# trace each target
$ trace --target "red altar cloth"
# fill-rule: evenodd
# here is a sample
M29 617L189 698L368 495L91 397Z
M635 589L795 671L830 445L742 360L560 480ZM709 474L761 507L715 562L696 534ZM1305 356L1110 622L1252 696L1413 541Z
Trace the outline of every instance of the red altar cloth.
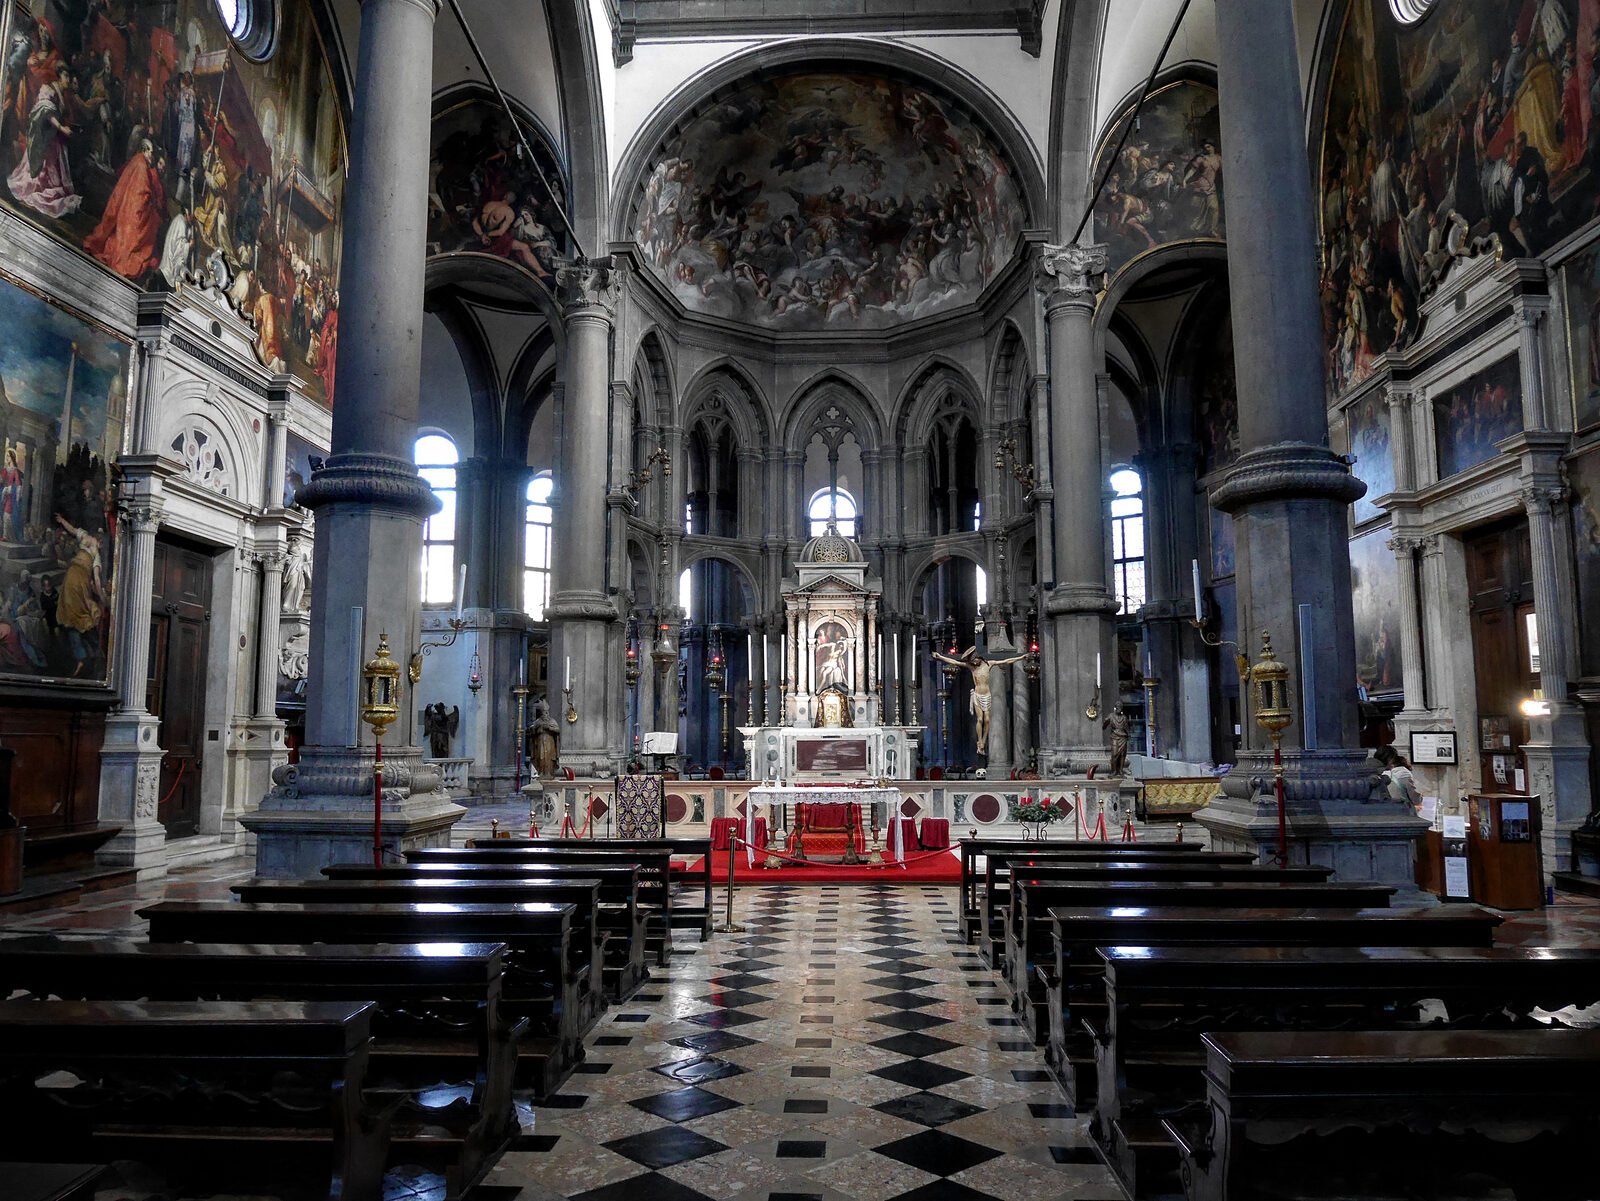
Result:
M713 818L711 825L711 841L713 851L725 851L729 848L731 835L736 833L743 839L745 827L743 818ZM765 850L767 843L767 823L765 817L757 816L755 820L754 842L757 850Z

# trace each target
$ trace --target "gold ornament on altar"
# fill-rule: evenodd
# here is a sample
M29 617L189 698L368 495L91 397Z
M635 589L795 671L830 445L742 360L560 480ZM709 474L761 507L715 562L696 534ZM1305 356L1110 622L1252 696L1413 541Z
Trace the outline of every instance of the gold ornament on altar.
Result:
M400 665L392 658L385 631L380 634L380 640L374 656L363 666L363 703L360 709L360 718L373 729L375 739L381 740L388 727L397 720L399 714L398 701Z

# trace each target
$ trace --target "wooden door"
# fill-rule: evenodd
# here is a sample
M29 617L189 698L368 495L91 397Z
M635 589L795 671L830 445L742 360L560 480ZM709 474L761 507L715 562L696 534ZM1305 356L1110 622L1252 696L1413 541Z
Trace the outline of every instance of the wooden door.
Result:
M151 616L151 656L147 695L150 711L161 719L160 740L165 753L162 765L158 819L165 825L169 839L194 835L199 828L205 725L205 686L212 561L208 554L168 540L157 540Z
M1533 592L1529 536L1525 521L1521 520L1484 529L1466 538L1465 547L1480 729L1472 733L1480 760L1482 787L1485 792L1527 792L1526 764L1520 748L1530 739L1528 719L1520 707L1538 685L1538 677L1532 670L1530 638ZM1519 771L1524 786L1518 788Z

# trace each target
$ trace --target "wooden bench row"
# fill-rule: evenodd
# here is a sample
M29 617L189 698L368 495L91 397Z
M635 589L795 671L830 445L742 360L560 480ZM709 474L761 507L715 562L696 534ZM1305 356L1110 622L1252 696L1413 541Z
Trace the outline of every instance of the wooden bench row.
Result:
M208 1183L226 1178L254 1185L258 1171L319 1178L329 1198L379 1197L385 1161L424 1164L444 1172L450 1197L479 1181L517 1129L511 1089L553 1092L583 1056L582 1035L610 1001L627 997L648 977L644 944L653 925L664 963L674 924L671 854L707 854L708 840L690 840L682 849L614 843L459 852L457 862L378 869L335 865L318 881L258 881L236 887L237 902L162 902L140 912L150 923L151 943L0 941L0 977L13 999L2 1011L0 1104L46 1113L62 1105L83 1121L59 1123L61 1139L18 1142L0 1156L33 1159L93 1146L98 1156L145 1158ZM113 1064L112 1044L72 1037L85 1024L128 1030L127 1056ZM70 1072L71 1088L40 1089L50 1071ZM168 1065L180 1043L190 1056Z

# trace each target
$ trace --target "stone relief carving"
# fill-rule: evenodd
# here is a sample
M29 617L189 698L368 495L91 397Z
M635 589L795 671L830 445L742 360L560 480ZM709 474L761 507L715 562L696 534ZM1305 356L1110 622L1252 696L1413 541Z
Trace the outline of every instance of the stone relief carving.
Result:
M301 630L292 635L284 641L279 650L279 669L283 677L291 682L307 679L309 666L309 631Z
M160 768L158 762L148 761L139 764L136 774L135 791L135 819L140 820L153 820L157 819Z
M203 487L224 496L231 495L233 472L219 440L209 433L194 426L187 426L170 442L170 448L183 464L186 477Z
M1104 244L1046 245L1042 250L1040 264L1045 275L1054 281L1053 288L1046 284L1046 290L1058 292L1079 300L1091 300L1097 289L1099 280L1106 272L1109 260L1108 247Z

